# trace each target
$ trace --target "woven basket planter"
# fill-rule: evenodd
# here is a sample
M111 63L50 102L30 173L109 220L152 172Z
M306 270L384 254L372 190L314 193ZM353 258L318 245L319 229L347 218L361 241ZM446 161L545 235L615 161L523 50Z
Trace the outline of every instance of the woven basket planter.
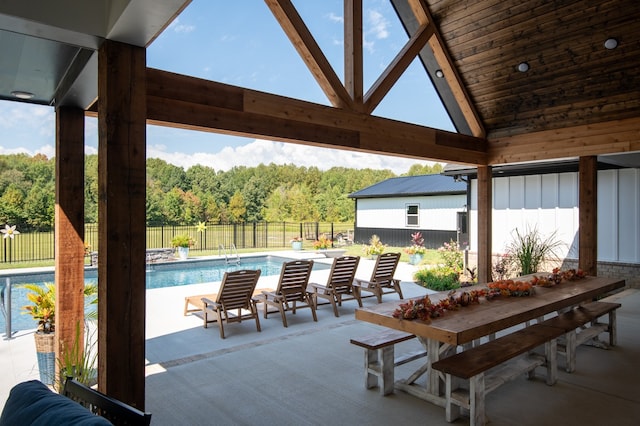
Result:
M40 377L40 381L47 385L53 385L55 373L55 350L54 345L55 337L54 333L34 333L38 365Z

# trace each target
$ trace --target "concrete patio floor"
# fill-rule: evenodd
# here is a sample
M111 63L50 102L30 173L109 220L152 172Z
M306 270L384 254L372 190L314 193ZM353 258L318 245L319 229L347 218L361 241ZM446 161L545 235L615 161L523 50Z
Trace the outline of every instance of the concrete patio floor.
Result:
M221 340L216 324L204 330L200 318L195 315L182 316L184 296L211 292L210 285L195 285L147 291L147 347L146 410L152 413L152 425L345 425L362 424L373 425L418 424L445 425L444 409L401 392L383 398L376 389L364 389L363 350L349 343L349 338L369 334L379 327L355 320L353 313L358 304L354 301L344 302L337 319L329 305L319 306L317 323L312 321L310 309L302 309L295 315L288 314L289 327L284 329L279 314L271 314L266 320L261 317L262 332L258 334L252 321L225 326L227 339ZM576 372L569 374L560 368L558 382L553 388L546 385L541 371L534 380L514 380L488 395L486 402L487 414L492 425L536 425L549 423L567 425L637 425L640 418L640 290L626 290L611 297L623 304L618 313L618 345L608 350L582 346L578 349ZM16 383L38 377L32 333L19 333L9 340L0 340L0 361L3 373L0 378L0 409L4 404L10 389ZM406 298L426 294L425 289L411 282L413 267L401 262L397 273ZM362 259L357 277L367 278L374 262ZM396 377L406 377L417 364L412 362L397 369ZM417 340L398 345L397 352L421 348ZM274 287L278 277L261 277L258 287ZM328 271L313 271L312 282L325 283ZM468 424L468 418L463 417L454 424ZM367 298L364 305L375 304L375 298ZM384 300L393 300L398 295L387 295Z

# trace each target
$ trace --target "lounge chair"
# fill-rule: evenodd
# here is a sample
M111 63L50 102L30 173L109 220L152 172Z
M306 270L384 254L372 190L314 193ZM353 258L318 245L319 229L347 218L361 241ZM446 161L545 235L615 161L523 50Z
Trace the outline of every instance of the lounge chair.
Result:
M252 296L262 270L240 270L225 273L219 290L214 300L207 298L202 298L204 318L204 327L207 328L209 322L217 322L219 326L221 339L225 339L224 332L223 322L240 322L244 319L254 318L256 323L257 331L261 331L256 301ZM208 316L211 313L215 314L215 319L209 321ZM232 312L237 309L237 313Z
M361 297L362 290L374 293L379 303L382 303L382 295L384 294L397 292L401 300L403 297L400 285L400 280L393 278L396 269L400 258L400 253L382 253L377 259L370 280L365 280L356 278L354 284L354 293L358 295L355 297Z
M269 306L275 306L280 313L284 327L288 327L285 311L290 309L294 315L297 309L307 307L311 309L312 315L315 322L317 318L312 296L307 290L308 283L313 264L313 260L296 260L283 263L279 280L277 287L275 291L263 291L264 303L264 318L267 318L268 314L276 311L269 311Z
M350 299L356 299L360 307L362 307L362 302L359 293L354 292L353 287L353 283L356 270L360 260L360 256L342 256L334 259L330 274L326 285L312 283L309 287L313 289L313 293L314 303L317 309L318 303L318 297L327 299L332 304L335 316L339 318L338 306L341 306L344 297L350 296Z

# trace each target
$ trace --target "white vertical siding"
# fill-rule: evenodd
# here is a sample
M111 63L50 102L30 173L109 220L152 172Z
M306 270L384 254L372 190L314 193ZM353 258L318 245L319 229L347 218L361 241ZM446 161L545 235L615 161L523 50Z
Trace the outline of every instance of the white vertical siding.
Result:
M435 230L450 230L455 231L457 227L457 212L464 211L464 207L467 201L465 193L457 195L443 195L435 196L359 199L357 204L356 219L358 227L365 227L392 229L412 229L417 228ZM419 226L406 226L406 208L407 204L419 204Z
M528 227L536 227L544 238L556 232L556 238L564 243L560 255L572 258L578 258L578 238L579 222L578 199L578 173L552 174L499 178L493 178L493 209L492 244L494 253L501 253L512 238L512 234L516 228L522 233ZM598 260L640 263L640 169L603 170L598 172ZM471 185L470 236L472 250L477 251L477 180L472 180Z

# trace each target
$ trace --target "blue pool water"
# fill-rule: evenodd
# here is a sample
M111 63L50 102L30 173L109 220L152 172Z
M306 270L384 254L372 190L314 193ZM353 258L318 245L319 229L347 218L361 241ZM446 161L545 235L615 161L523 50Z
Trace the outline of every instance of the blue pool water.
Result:
M153 289L211 282L220 282L225 272L241 269L261 269L261 276L279 275L282 267L282 262L293 260L288 258L261 255L263 256L242 257L239 264L232 262L227 264L224 260L194 260L153 264L148 266L146 276L146 289ZM55 281L53 272L30 274L20 273L0 276L0 291L7 292L7 279L11 281L11 299L12 331L36 329L37 323L28 315L23 315L21 307L27 304L26 290L21 288L19 284L30 283L42 284ZM85 284L97 284L97 271L93 269L85 270ZM3 311L0 315L0 334L4 336L6 332L6 322L4 308L2 306ZM329 265L318 263L314 263L314 270L329 269Z

